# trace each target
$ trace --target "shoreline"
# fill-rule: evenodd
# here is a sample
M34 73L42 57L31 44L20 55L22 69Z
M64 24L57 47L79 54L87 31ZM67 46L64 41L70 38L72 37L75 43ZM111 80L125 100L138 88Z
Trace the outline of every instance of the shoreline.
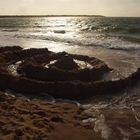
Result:
M22 49L37 48L44 48L44 47L54 52L61 52L65 51L72 54L81 54L86 55L91 57L95 57L105 62L106 62L107 65L112 68L119 72L122 76L126 77L136 71L137 68L140 67L140 52L138 51L131 52L123 50L115 50L106 48L82 47L70 45L64 43L64 44L57 42L49 41L45 40L27 39L22 39L16 38L18 39L7 37L3 37L5 38L1 38L0 43L1 41L1 46L14 46L16 45L21 46L24 48ZM47 44L49 45L46 45Z
M13 18L23 17L25 18L28 17L26 18L30 17L28 18L37 17L104 17L106 16L98 15L0 15L0 18L8 18L12 17L10 18L15 17Z

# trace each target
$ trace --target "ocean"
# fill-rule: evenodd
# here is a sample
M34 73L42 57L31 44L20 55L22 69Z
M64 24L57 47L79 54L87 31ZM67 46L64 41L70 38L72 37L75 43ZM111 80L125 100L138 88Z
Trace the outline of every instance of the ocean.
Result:
M135 71L140 65L140 18L124 17L0 17L0 46L9 46L18 45L24 48L35 48L46 47L50 50L55 52L66 51L70 53L74 53L92 56L94 56L104 61L111 67L118 70L123 76L127 76L131 73Z
M140 18L133 18L105 17L31 17L33 18L27 17L10 17L8 18L0 18L0 37L8 37L18 39L27 39L42 40L46 41L46 44L50 42L59 43L70 45L76 45L86 47L99 47L111 49L115 49L130 50L128 51L135 50L140 50Z

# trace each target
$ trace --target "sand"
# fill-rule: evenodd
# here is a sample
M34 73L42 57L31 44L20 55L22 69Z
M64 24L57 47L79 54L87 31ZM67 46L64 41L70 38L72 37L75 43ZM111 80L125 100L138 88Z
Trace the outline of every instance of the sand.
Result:
M14 46L12 47L8 47L0 48L0 140L79 140L121 140L136 140L140 139L140 98L139 94L123 97L117 100L116 99L108 104L103 104L85 105L69 100L61 100L64 98L71 99L77 99L80 101L84 99L95 98L100 95L107 95L109 92L114 95L117 91L126 90L127 86L133 87L140 79L140 69L139 69L130 75L126 77L115 80L104 80L104 74L109 73L113 70L106 65L106 63L96 58L80 55L73 55L65 52L57 53L52 52L45 48L43 49L32 49L24 50L18 46ZM88 67L80 70L80 66L76 64L73 58L76 59L84 60L84 64L88 63L92 65L92 69ZM61 99L52 99L49 101L47 93L54 97L60 97ZM57 63L48 63L57 58ZM67 61L71 63L66 69ZM74 77L71 79L70 73ZM44 99L40 99L43 94ZM49 69L50 75L47 75ZM67 80L63 78L64 74ZM91 76L87 76L87 74L91 74ZM46 63L49 68L46 68ZM6 91L10 89L10 92ZM35 97L37 98L30 98Z
M18 140L16 139L25 140L66 140L64 139L71 140L78 140L76 139L85 140L113 140L111 139L118 140L124 139L129 140L135 140L140 138L140 115L139 117L140 110L139 106L124 107L120 108L114 107L96 108L88 106L81 106L83 105L78 106L68 103L51 103L46 101L36 100L32 100L32 101L22 97L17 97L1 92L0 95L0 140Z

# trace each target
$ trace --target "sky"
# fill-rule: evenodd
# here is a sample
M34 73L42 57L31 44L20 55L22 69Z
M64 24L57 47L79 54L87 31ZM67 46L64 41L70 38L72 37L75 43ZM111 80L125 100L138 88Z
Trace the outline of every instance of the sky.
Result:
M114 16L135 16L133 17L139 16L140 18L140 0L0 0L0 15L95 15Z

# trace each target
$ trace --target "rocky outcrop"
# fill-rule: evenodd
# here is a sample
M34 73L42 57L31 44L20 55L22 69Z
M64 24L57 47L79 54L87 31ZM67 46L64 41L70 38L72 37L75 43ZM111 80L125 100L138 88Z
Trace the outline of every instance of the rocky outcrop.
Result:
M5 47L0 47L0 53L8 52L21 51L23 49L19 46L11 46L13 47L9 46L3 46Z
M111 70L104 62L97 59L93 57L84 56L80 55L67 54L66 52L59 53L55 53L51 52L46 49L31 49L27 50L17 49L11 47L10 49L5 49L5 51L0 53L0 59L2 59L0 66L0 89L2 90L9 89L26 94L33 94L39 95L39 93L46 93L51 95L55 97L73 99L78 99L76 100L88 98L98 94L104 94L113 93L123 90L128 87L134 85L140 78L140 68L134 73L128 77L117 80L112 81L114 80L104 81L102 78L103 75ZM18 75L13 75L10 69L7 68L11 65L17 67L16 71L17 71ZM83 63L79 65L75 62ZM80 67L80 65L84 65L84 67ZM87 66L90 65L90 67ZM17 64L18 61L18 66Z

